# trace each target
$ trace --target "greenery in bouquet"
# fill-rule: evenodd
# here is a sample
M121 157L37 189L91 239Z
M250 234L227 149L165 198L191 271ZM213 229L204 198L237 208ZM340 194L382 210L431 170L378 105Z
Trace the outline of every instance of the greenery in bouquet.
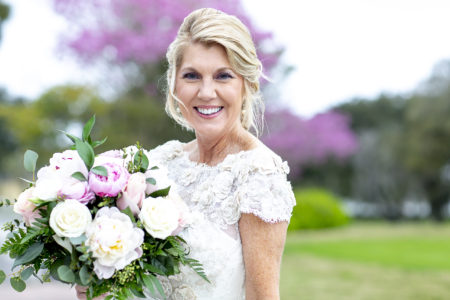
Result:
M9 232L0 250L0 254L8 254L14 260L10 277L11 287L20 292L26 288L25 281L33 275L42 282L49 282L51 278L70 284L86 286L88 299L107 293L106 299L127 299L133 297L145 298L147 293L156 298L166 298L159 278L179 274L181 265L191 267L199 276L208 281L201 264L189 256L188 246L182 238L177 235L189 222L189 209L176 193L170 190L170 182L167 176L167 170L151 161L139 144L119 150L107 151L96 156L93 150L107 140L93 141L90 134L95 122L95 115L85 124L81 138L65 133L74 143L70 150L54 154L48 165L40 169L35 177L37 154L29 149L24 155L24 167L34 175L28 188L20 194L16 201L3 200L0 205L14 205L14 211L23 216L22 220L14 220L3 225L2 229ZM6 273L0 270L0 283L6 279Z

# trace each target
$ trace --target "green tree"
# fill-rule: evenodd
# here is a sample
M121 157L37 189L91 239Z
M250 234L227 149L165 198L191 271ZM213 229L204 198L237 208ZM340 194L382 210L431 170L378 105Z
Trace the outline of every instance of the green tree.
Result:
M10 6L6 4L2 1L0 0L0 42L2 38L2 27L5 21L6 20L7 20L10 14Z

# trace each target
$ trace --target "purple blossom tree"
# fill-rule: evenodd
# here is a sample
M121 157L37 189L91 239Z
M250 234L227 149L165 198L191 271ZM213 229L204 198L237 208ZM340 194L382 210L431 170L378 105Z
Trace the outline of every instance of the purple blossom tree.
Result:
M267 129L265 134L262 138L265 144L286 159L289 163L293 177L299 176L301 165L321 164L332 158L339 160L344 160L357 151L357 138L350 128L348 118L340 113L332 111L319 114L308 120L303 119L287 110L280 110L278 111L267 111L265 116L267 125Z
M262 47L263 43L270 42L272 37L271 33L258 30L253 25L242 7L240 0L105 0L53 0L55 11L68 19L71 25L75 26L75 34L67 35L63 40L63 45L72 50L87 63L100 58L106 58L113 63L125 63L132 62L139 65L155 63L163 59L168 46L175 36L179 27L183 20L191 11L203 7L212 7L236 16L248 26L256 43L259 55L266 69L275 65L281 51L280 47L271 47L275 51L269 51Z

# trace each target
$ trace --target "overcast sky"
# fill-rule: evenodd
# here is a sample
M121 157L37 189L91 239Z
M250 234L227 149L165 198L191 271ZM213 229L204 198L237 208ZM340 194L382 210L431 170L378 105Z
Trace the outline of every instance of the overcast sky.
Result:
M295 71L279 87L281 99L301 115L308 116L325 110L333 104L358 96L373 98L382 92L401 93L410 91L429 75L434 64L440 60L450 57L450 0L321 0L299 1L279 0L273 1L243 0L245 7L256 24L274 33L275 41L286 48L282 61L295 67ZM3 29L3 37L0 47L0 86L6 87L11 94L34 98L53 85L71 82L81 83L92 82L97 75L85 71L68 57L62 58L56 47L58 35L65 27L64 20L53 13L48 0L5 0L13 6L13 14Z

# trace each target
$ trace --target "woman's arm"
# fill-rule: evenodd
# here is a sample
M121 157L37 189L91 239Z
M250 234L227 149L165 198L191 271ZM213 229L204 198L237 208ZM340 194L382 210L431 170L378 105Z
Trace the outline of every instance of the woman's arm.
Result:
M239 223L239 229L242 242L243 254L246 276L245 284L246 288L246 300L276 300L280 299L279 290L279 283L281 260L285 242L288 222L281 222L272 224L264 222L258 217L252 214L242 214Z

